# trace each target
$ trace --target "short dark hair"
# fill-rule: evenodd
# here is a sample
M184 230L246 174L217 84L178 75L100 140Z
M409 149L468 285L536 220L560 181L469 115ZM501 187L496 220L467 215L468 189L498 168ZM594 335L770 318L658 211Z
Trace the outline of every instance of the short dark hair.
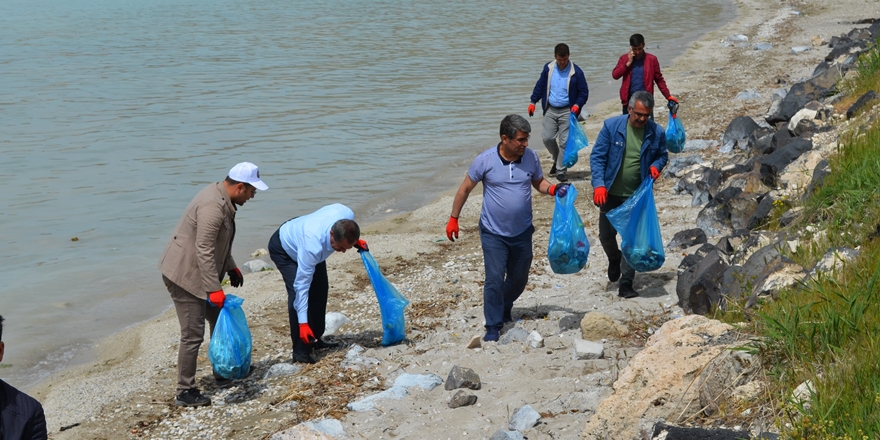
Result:
M530 133L531 129L529 122L522 116L515 114L508 114L502 121L500 125L500 136L506 136L510 139L514 139L518 130L526 133Z
M634 108L636 101L640 102L644 105L649 109L653 111L654 105L654 99L652 94L646 91L642 90L634 93L631 97L629 103L629 108Z
M2 338L3 324L4 319L1 315L0 318L0 342L2 342Z
M230 185L236 185L240 183L244 184L247 187L249 187L254 186L246 182L243 182L237 181L227 176L225 179L226 183Z
M629 42L630 40L630 46L633 47L641 46L641 45L645 44L645 40L643 35L642 34L636 33L631 36Z
M331 228L331 232L334 240L338 243L342 242L344 240L353 245L357 242L360 236L360 231L359 226L354 220L342 219L334 223Z
M570 55L569 46L564 43L560 43L555 46L554 51L554 55L559 56L568 56Z

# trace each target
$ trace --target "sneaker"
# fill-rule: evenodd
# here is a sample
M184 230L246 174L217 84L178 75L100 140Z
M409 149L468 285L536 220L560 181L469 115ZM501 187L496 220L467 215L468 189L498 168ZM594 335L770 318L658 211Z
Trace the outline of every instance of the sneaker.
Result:
M609 260L609 264L607 272L608 277L611 282L614 282L619 280L621 274L621 270L620 268L621 262L620 258L613 260Z
M556 178L559 182L565 182L568 180L567 177L567 169L563 168L557 171Z
M322 339L318 339L313 345L315 349L326 349L337 348L341 346L341 344L336 342L328 342Z
M485 336L484 335L483 340L487 342L494 341L498 341L500 337L500 331L499 329L491 328L487 328Z
M178 394L175 400L175 404L179 406L191 407L206 406L211 404L210 398L203 396L197 388L194 388L185 390Z
M557 175L557 169L555 165L556 164L553 164L549 172L549 176L553 176Z
M317 362L310 353L294 353L293 359L295 363L301 363L314 364Z
M619 287L619 291L618 296L627 299L637 297L639 296L639 293L632 288L632 286L623 284Z

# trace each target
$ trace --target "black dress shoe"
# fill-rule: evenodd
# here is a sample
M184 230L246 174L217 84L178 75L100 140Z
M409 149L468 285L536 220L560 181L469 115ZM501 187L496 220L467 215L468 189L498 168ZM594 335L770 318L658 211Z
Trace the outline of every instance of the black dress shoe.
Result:
M332 342L328 342L321 339L318 340L313 344L314 348L319 349L326 349L337 348L341 346L341 344L340 343Z
M305 353L294 353L294 362L299 363L315 364L317 361L313 358L311 354Z

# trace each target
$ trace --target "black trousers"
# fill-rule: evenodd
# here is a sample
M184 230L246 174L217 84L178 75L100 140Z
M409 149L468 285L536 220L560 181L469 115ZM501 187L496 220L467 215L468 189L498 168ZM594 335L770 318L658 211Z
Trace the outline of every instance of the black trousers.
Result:
M605 204L600 206L599 227L599 239L604 251L610 262L616 260L620 260L621 277L619 280L619 286L627 285L632 288L635 272L635 270L627 263L625 258L622 258L622 253L618 245L617 239L618 231L616 231L607 217L608 212L618 207L626 201L629 197L624 197L614 196L609 194Z
M288 296L288 308L290 332L294 353L305 354L310 354L314 348L312 344L308 344L302 341L299 336L299 322L297 312L294 305L296 296L294 288L298 265L296 261L287 254L281 243L278 229L269 240L268 247L270 257L281 274L284 281ZM308 293L308 308L307 317L310 328L318 340L322 338L325 328L325 318L329 287L327 271L325 262L321 262L316 267Z

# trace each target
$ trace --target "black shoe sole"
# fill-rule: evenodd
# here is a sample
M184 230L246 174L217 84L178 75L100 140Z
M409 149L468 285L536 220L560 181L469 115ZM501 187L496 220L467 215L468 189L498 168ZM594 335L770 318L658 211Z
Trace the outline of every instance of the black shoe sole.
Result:
M207 402L196 402L189 404L181 400L179 400L175 399L175 405L180 406L187 407L191 407L210 406L212 401L208 400Z
M318 362L310 355L294 355L293 359L295 363L299 363L314 364Z
M618 296L618 297L626 299L634 298L639 296L639 293L631 288L629 289L623 289L619 291Z

